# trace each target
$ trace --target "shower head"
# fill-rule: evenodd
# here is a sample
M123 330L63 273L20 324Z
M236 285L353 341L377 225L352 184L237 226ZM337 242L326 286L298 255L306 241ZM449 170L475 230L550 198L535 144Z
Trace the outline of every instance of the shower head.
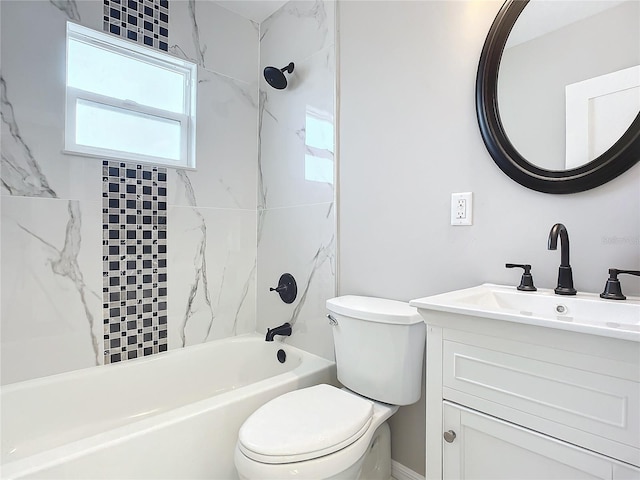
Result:
M287 86L287 80L283 72L292 73L294 69L294 63L292 62L286 66L280 69L271 66L267 66L264 70L264 75L265 79L273 88L278 89L285 89Z

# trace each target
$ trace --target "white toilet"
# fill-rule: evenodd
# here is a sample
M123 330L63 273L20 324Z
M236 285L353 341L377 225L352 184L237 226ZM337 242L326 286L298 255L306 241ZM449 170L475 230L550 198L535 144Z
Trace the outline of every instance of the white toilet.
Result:
M342 296L326 301L333 330L338 379L346 388L341 389L330 385L318 385L290 392L271 400L253 413L241 427L235 451L235 464L241 479L345 479L390 480L390 434L386 420L397 411L400 405L412 404L420 398L425 337L425 325L416 310L404 302L360 296Z

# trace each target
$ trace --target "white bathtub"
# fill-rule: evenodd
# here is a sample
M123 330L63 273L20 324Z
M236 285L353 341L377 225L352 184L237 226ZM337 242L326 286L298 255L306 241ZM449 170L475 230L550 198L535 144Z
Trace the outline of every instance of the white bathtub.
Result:
M277 341L265 342L262 336L250 335L211 342L119 364L92 368L3 386L0 393L2 455L0 465L0 478L92 479L96 478L125 479L233 479L237 477L233 462L233 453L238 431L244 420L257 408L269 400L285 392L315 384L335 382L335 364ZM279 349L286 351L286 362L280 363L276 357Z

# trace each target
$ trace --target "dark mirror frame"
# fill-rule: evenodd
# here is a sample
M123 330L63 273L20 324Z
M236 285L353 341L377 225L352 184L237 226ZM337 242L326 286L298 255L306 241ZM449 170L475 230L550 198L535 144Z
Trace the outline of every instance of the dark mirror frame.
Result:
M567 170L549 170L538 167L525 159L513 146L505 133L500 117L497 97L498 75L501 58L508 37L517 19L530 0L506 0L492 24L482 50L476 80L476 111L482 137L491 156L500 169L511 178L523 186L540 192L556 194L566 194L584 191L600 186L620 175L640 161L640 112L636 117L629 128L615 144L596 159L578 168Z

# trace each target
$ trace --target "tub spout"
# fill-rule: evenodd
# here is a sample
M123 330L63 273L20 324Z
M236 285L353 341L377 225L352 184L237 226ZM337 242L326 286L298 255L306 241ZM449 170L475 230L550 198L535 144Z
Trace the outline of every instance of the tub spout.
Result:
M272 329L267 329L265 340L269 342L273 341L275 335L288 336L292 335L292 328L290 323L285 323L279 326Z

